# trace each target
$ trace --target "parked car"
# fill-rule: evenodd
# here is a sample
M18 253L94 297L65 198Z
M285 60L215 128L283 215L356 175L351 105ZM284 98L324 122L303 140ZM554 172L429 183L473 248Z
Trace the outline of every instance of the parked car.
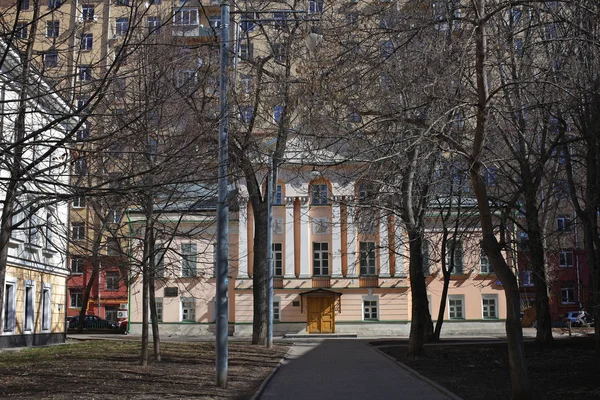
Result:
M83 329L104 329L116 330L120 327L116 322L103 319L97 316L91 315L86 315L84 320ZM75 316L70 320L69 324L69 328L72 329L79 327L79 316Z
M584 311L572 311L567 313L564 319L564 325L568 325L570 321L570 325L574 327L585 326L594 326L594 321L591 315Z

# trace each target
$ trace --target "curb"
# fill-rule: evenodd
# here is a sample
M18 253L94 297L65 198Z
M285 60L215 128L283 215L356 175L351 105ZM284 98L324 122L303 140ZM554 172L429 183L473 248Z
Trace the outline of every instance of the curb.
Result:
M415 370L402 363L393 357L385 353L375 346L369 345L382 355L387 358L394 362L403 369L408 372L412 375L433 387L440 392L453 400L464 400L458 396L439 384L424 376Z
M252 397L251 396L250 400L258 400L263 393L266 387L271 380L283 365L293 347L293 344L288 350L288 352L279 360L278 365L274 367L270 374L266 377Z

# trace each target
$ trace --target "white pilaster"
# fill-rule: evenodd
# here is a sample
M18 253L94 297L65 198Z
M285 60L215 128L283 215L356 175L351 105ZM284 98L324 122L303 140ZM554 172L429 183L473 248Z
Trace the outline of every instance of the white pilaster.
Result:
M358 273L356 259L356 227L354 215L355 210L353 206L349 205L347 207L347 269L347 277L352 278L358 277Z
M395 247L396 257L395 270L394 277L406 277L405 268L405 254L404 233L401 218L397 216L395 219L395 228L394 232L395 238Z
M342 278L342 259L341 236L341 228L340 207L339 203L332 204L332 219L331 223L332 241L332 278Z
M295 273L294 240L294 226L295 222L294 217L294 197L286 198L286 204L285 208L286 212L285 217L285 258L284 269L285 267L284 276L286 278L296 278Z
M249 277L248 272L248 243L247 234L248 210L246 200L242 198L240 199L238 228L238 272L237 279L244 279Z
M380 215L379 222L379 244L380 266L379 277L390 277L389 254L388 226L388 219L386 215ZM382 214L384 213L380 212Z
M300 218L300 278L311 278L311 252L310 233L311 229L309 217L309 197L301 197Z

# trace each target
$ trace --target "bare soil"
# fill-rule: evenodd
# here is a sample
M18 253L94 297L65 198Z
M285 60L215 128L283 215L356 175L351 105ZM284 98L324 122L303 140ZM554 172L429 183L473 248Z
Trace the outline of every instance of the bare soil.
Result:
M133 341L92 340L48 347L25 349L18 352L0 352L0 398L31 399L244 399L250 398L288 350L288 346L277 345L270 349L245 343L229 343L228 384L226 389L218 388L215 383L215 343L162 343L162 362L149 361L148 367L139 366L140 343Z
M507 351L507 343L490 344L454 341L443 341L439 344L426 346L425 356L415 359L406 358L407 349L406 342L399 345L388 341L372 343L384 352L466 400L478 399L487 400L505 400L511 398ZM588 337L575 337L557 340L551 348L540 349L531 341L524 343L530 377L532 382L536 399L600 399L600 357L594 353L592 339Z

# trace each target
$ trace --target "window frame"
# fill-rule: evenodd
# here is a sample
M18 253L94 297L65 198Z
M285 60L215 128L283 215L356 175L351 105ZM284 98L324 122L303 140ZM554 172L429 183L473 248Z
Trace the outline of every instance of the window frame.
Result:
M310 191L311 195L311 205L316 206L326 206L330 204L329 199L329 185L326 183L312 183Z
M28 38L29 32L29 22L25 21L18 21L16 24L14 34L14 38L24 40Z
M83 4L82 7L81 16L81 20L90 22L95 20L95 6L91 4Z
M58 38L60 34L60 21L56 20L49 20L51 21L46 21L46 38Z
M129 30L129 18L125 17L120 17L115 19L115 35L120 36L124 36L126 35L128 30Z
M81 309L83 306L83 290L81 289L69 289L69 308L74 309Z
M559 215L557 218L557 231L562 232L570 232L571 230L571 225L572 221L570 217L566 215Z
M16 324L16 308L17 286L17 279L7 275L5 279L4 288L4 305L2 311L3 318L2 333L6 335L15 334ZM10 287L10 290L7 288Z
M47 68L57 68L59 65L58 51L54 49L48 49L44 54L44 66Z
M80 38L80 50L83 51L89 51L93 50L93 34L91 33L82 33L81 37Z
M283 243L279 242L273 242L272 245L272 260L273 276L278 277L283 277ZM279 274L278 272L279 269Z
M329 247L329 242L312 242L313 264L312 270L313 276L322 277L326 277L330 276Z
M448 269L451 263L451 255L454 259L453 267L451 275L464 275L464 242L460 239L456 239L452 238L448 241L446 259Z
M41 332L49 332L51 329L52 317L51 308L52 302L52 298L51 285L45 283L43 286L41 296L41 309L42 313L41 324Z
M24 283L23 312L23 333L33 333L35 330L35 310L36 286L34 281L30 280L26 280Z
M197 277L197 263L198 251L197 244L192 242L186 243L181 243L181 277ZM189 250L185 250L189 247Z
M566 285L561 285L560 291L561 295L561 304L566 305L575 304L577 303L575 287L573 284L564 284ZM573 294L570 296L568 295L569 292ZM566 298L565 294L567 294Z
M487 320L495 320L499 319L499 308L498 295L494 294L482 294L481 304L482 308L482 319ZM493 304L489 303L486 306L486 301L488 302L493 301ZM493 315L491 314L493 310ZM486 313L488 314L486 317Z
M380 309L379 304L379 296L362 296L362 321L379 321L380 316L379 313Z
M164 312L164 306L163 299L162 297L160 298L155 298L156 312L157 318L157 322L163 322Z
M85 240L86 236L86 226L85 222L71 222L71 239L75 241L78 241Z
M83 257L79 256L71 256L70 265L71 269L70 274L73 275L80 275L84 273L85 264L85 260ZM75 267L77 264L77 272Z
M448 311L448 320L465 320L465 295L448 295L447 305ZM452 304L451 301L460 301L460 304ZM460 307L460 310L459 310L455 307ZM451 315L454 313L454 316Z
M273 297L273 322L281 322L281 302L280 297L276 296L278 297Z
M480 273L483 274L492 274L494 273L493 268L484 250L480 248Z
M78 67L78 80L81 82L89 82L93 80L92 75L92 69L90 65L81 65L79 66Z
M105 276L105 290L108 291L119 291L120 287L120 275L118 271L106 271Z
M373 241L359 241L359 264L360 276L377 276L377 250L376 243Z
M559 253L559 267L562 268L572 268L574 265L574 255L572 250L560 250Z
M196 303L194 297L188 298L182 297L180 298L181 312L180 316L181 322L190 323L196 323Z

